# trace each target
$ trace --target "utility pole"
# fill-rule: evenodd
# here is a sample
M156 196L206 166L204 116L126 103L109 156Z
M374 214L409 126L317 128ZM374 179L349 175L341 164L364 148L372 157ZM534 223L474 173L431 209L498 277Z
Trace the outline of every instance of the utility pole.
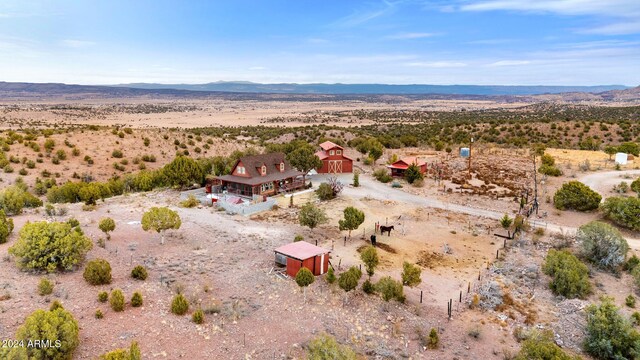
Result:
M537 180L536 159L536 155L534 151L533 158L533 164L534 184L534 197L533 206L535 210L536 214L537 217L538 215L538 205L539 207L538 199Z
M474 141L473 137L471 137L469 147L468 165L468 170L469 176L471 179L471 148Z

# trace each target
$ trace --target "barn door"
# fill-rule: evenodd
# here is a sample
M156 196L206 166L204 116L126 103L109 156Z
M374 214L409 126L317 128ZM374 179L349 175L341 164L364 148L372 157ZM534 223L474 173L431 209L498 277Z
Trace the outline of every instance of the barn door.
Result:
M342 161L340 160L341 161L336 161L336 167L335 165L336 171L334 172L338 173L342 173Z
M342 173L342 161L340 160L329 160L328 165L328 172L331 173Z

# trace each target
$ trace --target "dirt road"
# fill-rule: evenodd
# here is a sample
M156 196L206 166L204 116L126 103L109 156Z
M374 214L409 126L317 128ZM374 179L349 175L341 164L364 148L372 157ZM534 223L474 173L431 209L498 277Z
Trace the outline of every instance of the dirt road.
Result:
M623 181L630 183L638 176L640 176L640 170L628 170L624 171L613 171L594 173L583 176L578 180L599 193L605 198L613 186L618 184Z

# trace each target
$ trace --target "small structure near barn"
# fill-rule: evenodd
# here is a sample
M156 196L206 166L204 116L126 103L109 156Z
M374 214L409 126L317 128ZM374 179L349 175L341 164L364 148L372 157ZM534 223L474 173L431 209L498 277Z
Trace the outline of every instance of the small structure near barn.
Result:
M627 165L628 159L628 155L625 153L620 152L615 154L615 163L621 165Z
M353 160L345 154L344 148L330 141L326 141L319 145L321 150L315 153L323 163L323 166L316 171L319 173L351 173L353 168Z
M406 171L410 165L414 164L418 166L420 170L420 172L424 174L427 170L426 162L416 157L404 157L390 165L387 165L391 172L391 177L399 177L404 178Z
M285 154L277 152L252 156L245 156L236 161L232 169L231 174L227 175L218 176L211 179L212 185L206 189L211 189L215 187L218 191L209 190L215 192L222 190L228 193L248 197L258 196L263 197L270 196L304 187L305 185L302 178L302 172L296 170L286 161Z
M301 267L307 268L316 276L324 274L328 271L330 250L310 244L304 241L298 241L279 247L274 250L275 254L275 263L286 266L286 271L287 275L294 278Z

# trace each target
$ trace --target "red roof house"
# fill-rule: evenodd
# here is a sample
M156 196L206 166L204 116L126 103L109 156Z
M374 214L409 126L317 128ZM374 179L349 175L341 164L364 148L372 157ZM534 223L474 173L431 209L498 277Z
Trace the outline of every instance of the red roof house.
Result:
M345 154L344 148L330 141L327 141L320 144L321 150L315 153L323 162L323 166L316 171L319 173L351 173L353 168L353 160Z
M405 177L405 172L410 165L415 164L420 168L420 172L424 174L426 172L427 168L426 162L416 157L405 157L387 166L391 172L391 176L396 177Z
M221 188L229 193L251 197L255 195L266 196L276 195L278 193L304 187L304 183L301 177L303 173L294 169L286 160L284 153L270 153L258 155L241 157L235 164L232 169L231 174L227 175L218 176L213 179L213 184Z
M295 277L301 267L305 267L311 271L316 276L324 274L328 271L330 250L325 249L303 241L298 241L279 247L274 250L276 263L286 266L286 273L291 277Z

